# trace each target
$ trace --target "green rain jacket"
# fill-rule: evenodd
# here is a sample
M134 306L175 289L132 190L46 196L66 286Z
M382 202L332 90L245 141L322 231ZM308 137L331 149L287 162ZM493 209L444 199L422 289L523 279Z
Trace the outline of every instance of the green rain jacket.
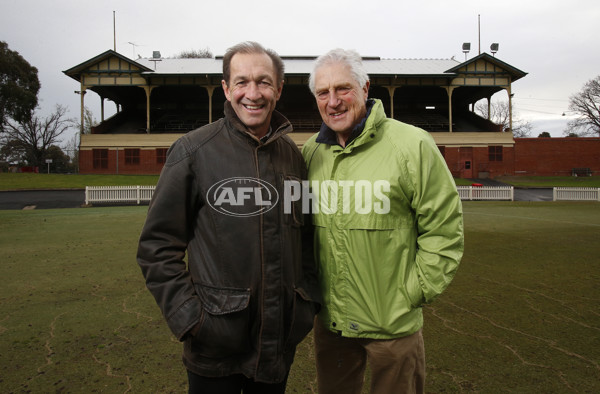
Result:
M425 131L386 117L381 101L376 100L365 122L363 131L343 149L339 144L318 143L320 133L310 138L303 148L303 155L308 166L315 231L315 250L324 302L320 317L329 329L347 337L388 339L411 335L423 326L422 305L432 301L447 288L456 271L464 250L462 207L455 183L432 137Z

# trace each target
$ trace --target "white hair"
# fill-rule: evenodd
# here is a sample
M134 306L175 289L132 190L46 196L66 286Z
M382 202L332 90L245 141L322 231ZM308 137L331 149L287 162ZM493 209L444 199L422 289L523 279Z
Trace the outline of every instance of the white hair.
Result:
M315 96L315 75L317 70L321 67L328 64L340 63L348 66L355 81L360 87L364 87L369 80L369 76L364 68L360 54L354 50L346 50L338 48L329 51L325 54L318 57L315 62L309 77L309 88Z

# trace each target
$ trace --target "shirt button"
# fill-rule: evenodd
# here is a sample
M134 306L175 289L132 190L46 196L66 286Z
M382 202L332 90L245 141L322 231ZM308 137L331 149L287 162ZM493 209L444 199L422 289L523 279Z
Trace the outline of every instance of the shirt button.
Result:
M333 327L336 327L337 325L334 321L332 324Z

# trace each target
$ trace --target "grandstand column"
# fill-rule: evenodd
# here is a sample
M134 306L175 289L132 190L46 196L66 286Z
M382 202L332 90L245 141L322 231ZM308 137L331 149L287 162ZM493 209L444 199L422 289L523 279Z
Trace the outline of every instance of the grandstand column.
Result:
M216 86L208 86L206 87L208 94L209 114L208 118L208 122L209 124L212 123L212 98L215 87Z
M100 96L101 114L101 122L105 121L104 120L104 102L105 98L102 96Z
M82 135L84 133L85 121L85 104L84 97L86 93L86 88L82 83L81 85L81 89L79 92L75 91L80 95L80 97L81 106L80 113L81 118L80 131Z
M511 85L510 82L507 88L506 88L508 95L508 99L509 119L509 127L511 134L513 130L512 119L512 98L513 94L511 92Z
M446 89L448 96L448 108L449 128L449 132L453 132L453 126L452 128L453 123L452 112L452 96L453 90L457 87L455 86L445 86L444 88Z
M394 86L387 86L390 98L390 118L394 119L394 94L396 87Z
M150 99L152 90L156 87L154 86L142 86L146 94L146 106L147 112L146 117L147 115L146 126L146 131L149 135L150 131L150 126L151 116L150 112L151 106L151 101Z

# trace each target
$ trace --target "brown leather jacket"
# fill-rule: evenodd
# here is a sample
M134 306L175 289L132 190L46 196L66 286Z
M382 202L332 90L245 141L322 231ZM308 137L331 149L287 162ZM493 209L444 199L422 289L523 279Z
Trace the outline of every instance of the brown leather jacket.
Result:
M290 138L284 135L292 129L289 121L277 112L273 113L271 124L273 133L264 144L246 132L230 105L226 103L225 118L186 134L173 144L157 185L140 238L137 259L147 283L174 335L184 342L183 360L187 369L202 376L215 377L241 373L258 381L273 383L282 381L291 367L296 346L312 328L314 314L321 305L312 250L312 237L308 215L301 215L300 204L293 204L290 211L285 209L285 180L305 180L306 170L301 154ZM184 260L187 251L188 266Z

